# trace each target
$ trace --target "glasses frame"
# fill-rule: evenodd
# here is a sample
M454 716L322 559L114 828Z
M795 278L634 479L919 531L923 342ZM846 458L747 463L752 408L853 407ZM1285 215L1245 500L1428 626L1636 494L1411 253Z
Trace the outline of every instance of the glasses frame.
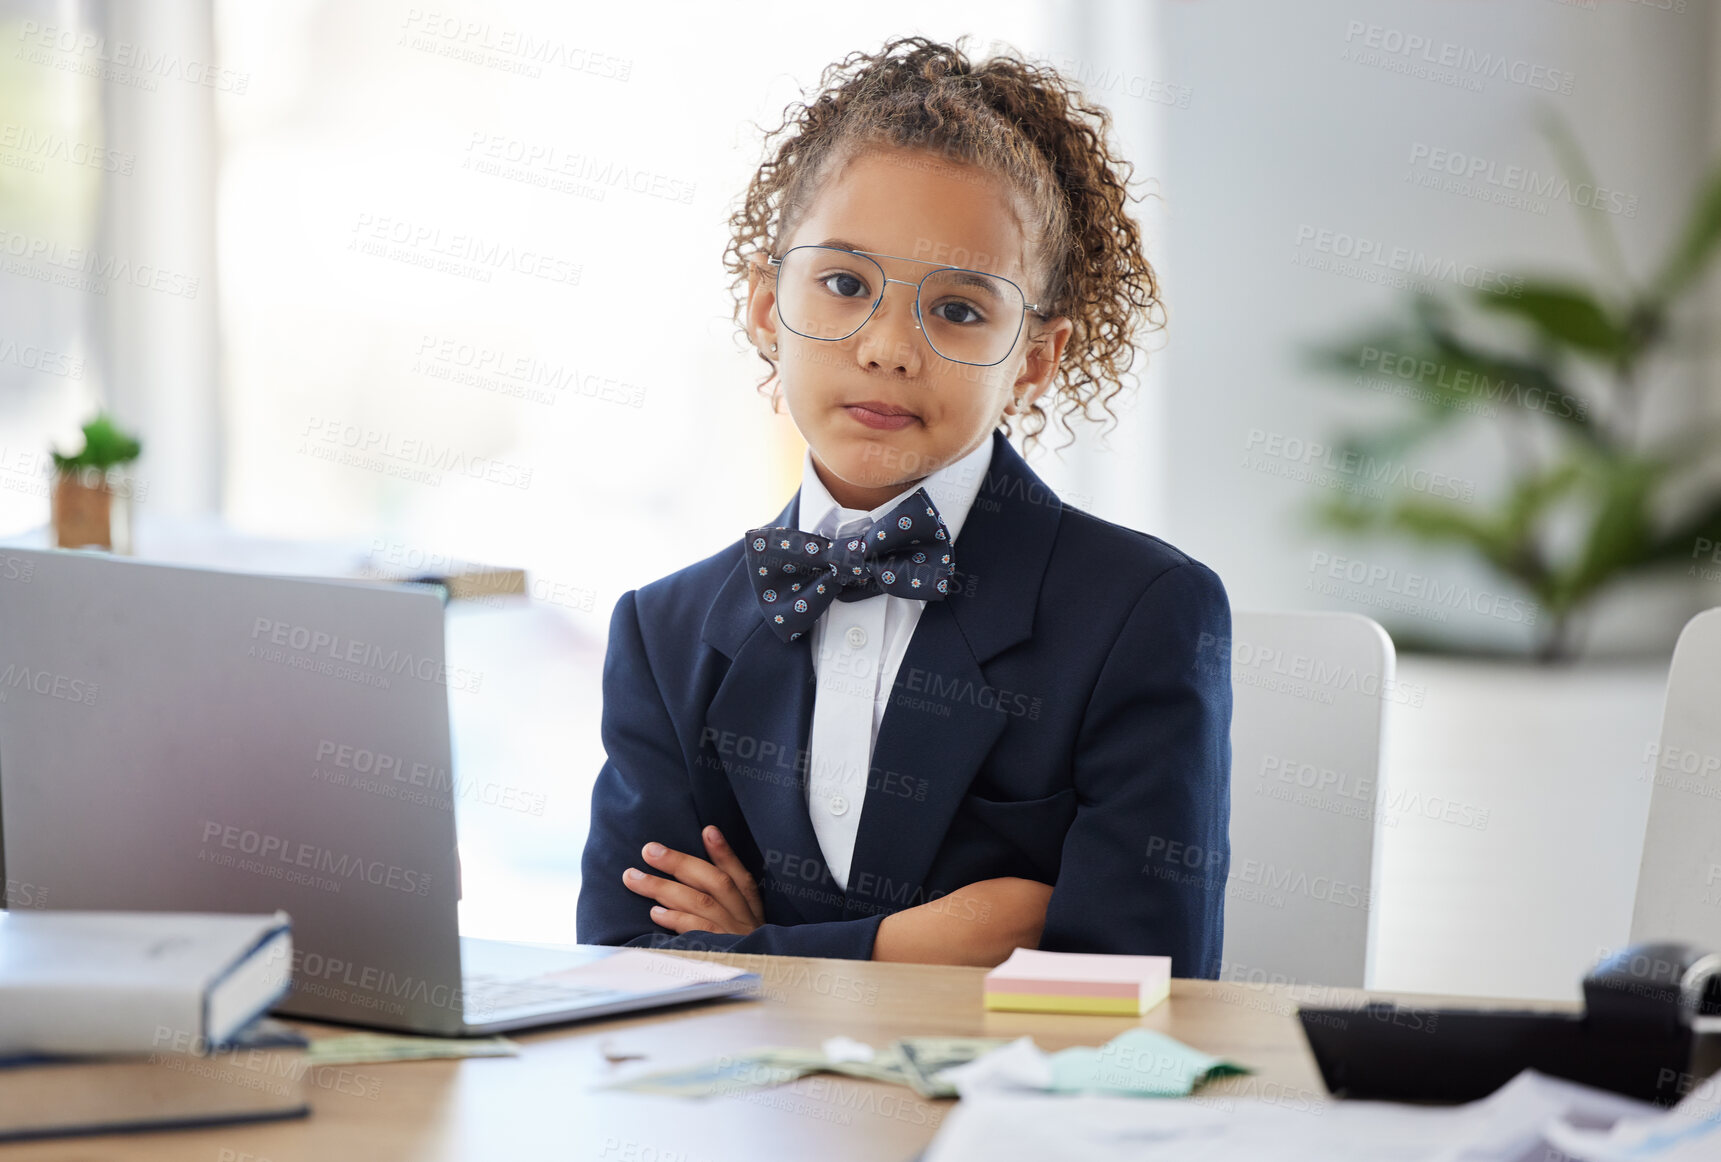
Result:
M1003 356L989 363L976 363L951 357L938 350L922 326L921 295L925 280L935 273L947 270L964 271L1005 282L1016 289L1024 304L1023 314L1032 313L1043 322L1047 318L1038 308L1038 304L1027 304L1025 292L1012 280L994 273L899 256L816 244L800 244L790 248L780 256L767 255L767 264L778 269L789 255L799 249L818 249L865 256L878 268L882 283L866 317L848 334L832 338L807 335L796 330L786 322L781 313L781 293L776 297L777 317L784 327L797 335L825 342L841 342L853 337L871 319L882 302L889 282L915 287L914 315L916 328L921 330L929 348L944 359L966 365L985 367L995 366L1009 357L1021 335L1022 323L1018 318L1018 328ZM876 259L883 257L903 261L929 264L935 266L917 281L890 278Z

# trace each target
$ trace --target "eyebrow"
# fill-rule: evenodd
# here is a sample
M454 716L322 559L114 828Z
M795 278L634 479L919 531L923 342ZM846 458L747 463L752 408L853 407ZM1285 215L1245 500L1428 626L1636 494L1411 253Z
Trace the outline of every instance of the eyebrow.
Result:
M839 238L828 238L812 245L830 247L864 253L873 249ZM924 262L928 265L951 269L963 270L968 268L959 267L946 263L941 263L931 260L921 260L909 258L903 260L918 262ZM978 286L984 286L977 279L969 278L962 281ZM975 272L979 274L986 274L989 272ZM886 257L905 257L903 256L890 256ZM1000 275L999 277L1009 277Z
M838 238L827 238L815 244L822 246L862 252L872 249L853 242Z

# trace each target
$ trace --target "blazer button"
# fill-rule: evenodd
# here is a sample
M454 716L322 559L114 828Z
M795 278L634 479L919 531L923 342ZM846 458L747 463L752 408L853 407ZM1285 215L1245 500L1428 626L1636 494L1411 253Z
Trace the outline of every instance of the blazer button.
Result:
M850 648L857 649L864 647L867 641L867 634L861 626L851 626L846 633L846 641Z
M836 816L840 816L846 813L849 805L847 799L840 795L836 795L829 800L828 807L831 813Z

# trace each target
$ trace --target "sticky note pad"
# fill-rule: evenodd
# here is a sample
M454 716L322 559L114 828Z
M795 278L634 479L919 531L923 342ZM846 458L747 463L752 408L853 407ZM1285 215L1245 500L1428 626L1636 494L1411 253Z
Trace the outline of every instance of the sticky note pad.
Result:
M986 974L984 985L984 1007L989 1010L1030 1011L1125 1016L1138 1016L1152 1009L1169 994L1170 957L1154 956L1066 953L1017 948L1007 960Z

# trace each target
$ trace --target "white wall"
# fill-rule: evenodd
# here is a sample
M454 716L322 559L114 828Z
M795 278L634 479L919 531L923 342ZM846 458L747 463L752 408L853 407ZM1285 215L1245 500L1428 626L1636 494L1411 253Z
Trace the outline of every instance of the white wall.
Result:
M1384 0L1366 5L1325 0L1209 0L1155 4L1169 78L1193 90L1188 107L1163 110L1169 343L1166 352L1166 535L1219 570L1236 604L1260 608L1331 607L1374 613L1381 621L1513 646L1529 637L1522 623L1458 608L1440 625L1433 608L1407 619L1307 589L1314 553L1342 554L1497 590L1483 570L1309 528L1300 517L1323 490L1241 467L1251 429L1309 441L1329 438L1338 420L1408 411L1296 365L1298 344L1349 334L1370 320L1397 315L1406 292L1295 265L1300 228L1310 226L1521 275L1564 271L1590 278L1597 268L1572 205L1554 203L1542 214L1412 185L1405 178L1418 143L1552 174L1556 161L1534 125L1537 102L1546 98L1574 126L1600 183L1639 198L1635 217L1613 216L1632 273L1644 274L1682 220L1707 157L1711 8L1692 2L1682 14L1642 3L1606 2L1592 8L1546 0ZM1476 92L1342 59L1353 21L1571 73L1569 96L1491 78ZM1667 650L1686 614L1721 597L1677 586L1620 595L1596 630L1594 644ZM1411 462L1473 482L1481 496L1491 491L1505 462L1497 421L1475 421L1467 439L1435 446ZM1671 368L1657 388L1674 402L1691 384L1691 368Z

